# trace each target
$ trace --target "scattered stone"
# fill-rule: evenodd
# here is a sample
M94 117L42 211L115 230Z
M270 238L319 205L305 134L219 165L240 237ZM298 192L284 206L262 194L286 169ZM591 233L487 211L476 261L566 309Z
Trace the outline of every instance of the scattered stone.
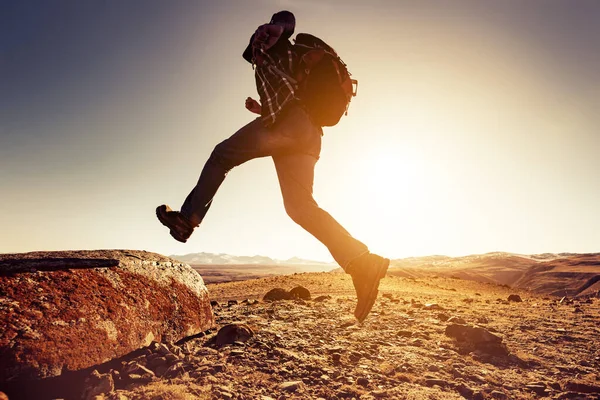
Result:
M171 352L167 346L167 345L163 343L159 343L156 352L164 356L171 354Z
M439 304L435 303L429 303L425 304L425 309L430 310L443 310L443 309Z
M233 299L229 299L231 300L228 300L228 305L229 307L234 306L239 304L238 300Z
M163 356L156 356L158 357L154 357L147 362L147 366L148 368L153 370L162 365L166 365L167 363L167 359Z
M280 384L279 387L280 390L291 392L294 392L299 389L301 384L302 384L302 381L289 381Z
M431 378L427 378L425 381L426 385L431 387L436 385L442 387L447 386L448 384L447 380Z
M315 302L321 302L332 299L331 298L331 296L327 295L321 295L314 299Z
M459 343L466 344L473 347L473 350L479 350L486 354L504 356L508 354L508 350L502 342L502 337L497 336L485 329L480 327L475 327L458 324L452 324L446 327L445 334L448 336L456 339Z
M218 332L216 338L216 345L219 347L236 342L245 342L249 340L254 335L254 331L246 324L241 324L236 323L223 326Z
M263 298L263 301L274 301L287 300L291 300L292 298L291 294L286 290L281 288L273 288L275 289L271 289Z
M507 300L510 302L522 302L522 298L517 294L512 294L510 295L509 295Z
M535 384L529 384L525 386L525 388L537 394L538 395L542 396L546 394L546 387L545 385Z
M183 363L179 362L170 366L166 371L163 376L166 378L174 378L179 377L185 374L185 369L183 365Z
M96 396L108 393L114 390L114 381L111 373L101 374L96 370L94 370L89 377L85 380L84 385L84 389L82 398L85 400L93 400Z
M379 390L375 390L370 393L372 395L377 398L389 398L389 394L387 390L381 389Z
M569 391L577 392L582 393L600 393L600 386L596 385L586 384L588 383L574 382L567 382L565 386L565 389Z
M292 298L296 298L304 300L309 300L311 299L311 295L309 290L302 286L297 286L292 289L291 289L289 293L292 297Z
M465 325L466 323L466 322L463 318L455 316L453 316L447 320L447 322L456 324L460 324Z
M361 386L366 387L369 385L369 380L367 378L363 377L359 377L356 381L356 384Z
M495 390L490 393L491 398L501 400L509 399L509 397L506 393Z
M448 321L449 317L450 318L447 314L442 313L438 313L440 314L437 314L437 318L442 321L444 321L442 322Z
M408 338L412 336L414 334L410 331L406 330L401 330L397 332L397 336L402 337Z
M460 384L456 386L456 388L457 392L462 396L467 399L472 399L474 395L475 391L471 388L464 384Z

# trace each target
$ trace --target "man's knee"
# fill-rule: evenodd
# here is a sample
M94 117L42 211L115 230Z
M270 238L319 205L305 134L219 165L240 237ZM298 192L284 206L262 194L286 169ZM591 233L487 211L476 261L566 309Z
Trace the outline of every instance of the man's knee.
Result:
M237 165L228 146L227 140L226 140L216 145L211 154L209 158L209 162L222 168L227 172Z
M313 202L308 201L302 202L288 202L283 203L287 214L293 221L302 226L304 226L309 223L314 216L316 210L318 210L318 206Z

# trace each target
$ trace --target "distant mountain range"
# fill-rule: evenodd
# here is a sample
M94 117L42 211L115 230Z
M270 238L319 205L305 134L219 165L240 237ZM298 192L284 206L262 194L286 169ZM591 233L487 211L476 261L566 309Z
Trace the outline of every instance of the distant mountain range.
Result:
M600 296L600 253L550 253L526 255L504 252L494 252L484 254L455 257L436 255L421 257L414 257L392 260L389 271L390 274L412 278L428 277L434 275L508 286L556 296ZM342 271L336 264L302 259L296 257L286 260L278 260L263 256L234 256L226 254L200 253L185 254L171 257L191 265L200 272L207 282L220 282L251 279L271 275L283 275L295 273L310 272Z
M575 253L549 253L530 255L525 255L501 252L494 252L485 254L460 257L434 256L408 258L392 260L389 272L394 275L417 278L434 275L498 284L558 296L595 296L600 295L600 253L579 254Z
M221 253L217 254L201 252L202 253L193 253L182 255L171 255L169 257L179 260L188 264L201 265L281 265L288 265L292 266L303 265L319 265L336 267L334 263L329 263L318 261L308 260L295 257L285 260L279 260L264 256L257 255L253 256L238 256Z

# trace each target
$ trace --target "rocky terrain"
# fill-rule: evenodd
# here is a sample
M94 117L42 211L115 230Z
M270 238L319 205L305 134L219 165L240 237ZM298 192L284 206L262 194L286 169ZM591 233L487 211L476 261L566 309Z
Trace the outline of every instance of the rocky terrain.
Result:
M216 327L178 341L159 340L124 356L79 372L39 382L36 397L32 397L32 388L12 387L9 398L49 398L106 400L253 399L588 399L600 399L600 299L544 296L499 285L444 277L416 278L389 276L382 280L380 295L372 313L363 324L357 324L351 315L355 305L354 290L349 276L337 273L305 273L236 282L208 285Z
M360 326L351 317L355 302L351 281L346 275L329 273L310 273L209 286L217 328L177 343L154 343L140 352L88 375L85 379L86 398L93 399L318 399L370 399L379 398L402 399L598 399L600 395L600 328L598 324L600 301L596 299L563 299L539 296L494 285L447 278L419 279L389 277L382 280L381 295L371 316ZM294 300L262 301L262 297L273 288L291 289L300 285L310 291L310 299L299 289Z

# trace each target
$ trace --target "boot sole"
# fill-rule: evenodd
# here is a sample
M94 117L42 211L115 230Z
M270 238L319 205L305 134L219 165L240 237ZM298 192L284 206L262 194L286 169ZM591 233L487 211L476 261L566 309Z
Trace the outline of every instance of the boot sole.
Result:
M163 205L156 207L156 215L161 224L170 229L170 233L172 237L179 242L186 243L188 239L181 236L175 231L171 228L171 227L167 222L163 215L164 214L171 210L168 206L164 205Z
M370 284L367 293L366 299L367 299L365 304L359 308L359 304L358 303L354 314L358 321L362 323L370 312L377 298L378 294L378 289L380 281L386 274L389 267L390 261L389 259L385 258L377 266L377 273L376 277Z

